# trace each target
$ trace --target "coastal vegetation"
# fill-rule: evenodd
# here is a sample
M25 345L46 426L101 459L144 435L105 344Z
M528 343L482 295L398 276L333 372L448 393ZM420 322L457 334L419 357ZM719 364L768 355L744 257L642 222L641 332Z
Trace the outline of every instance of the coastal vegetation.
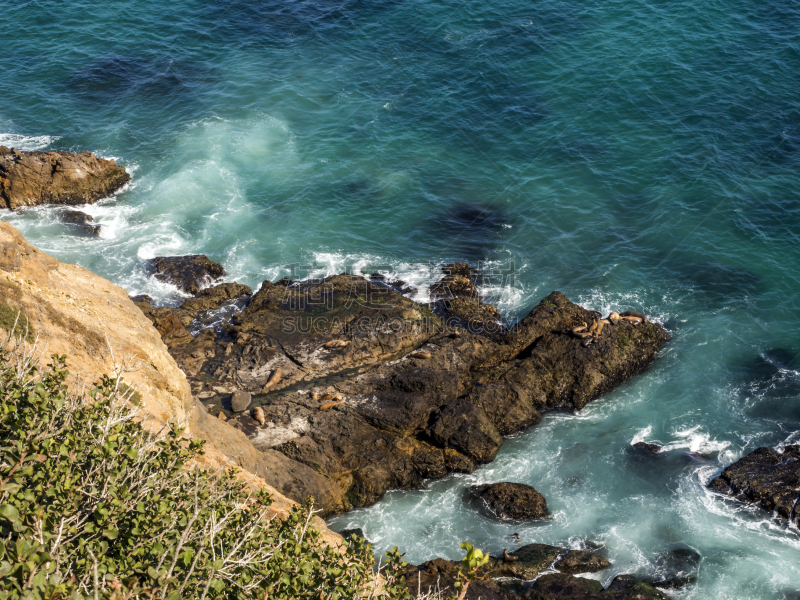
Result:
M46 367L40 363L38 346L19 344L7 333L0 360L0 598L163 598L360 598L400 598L407 595L400 572L406 566L396 548L376 570L371 549L362 539L352 538L339 548L324 543L311 523L313 500L294 506L287 519L269 518L270 496L264 491L253 491L231 468L212 472L200 468L195 461L203 452L203 442L183 439L179 427L172 425L158 431L147 430L131 401L137 392L117 378L105 376L88 389L67 386L67 357L54 355Z

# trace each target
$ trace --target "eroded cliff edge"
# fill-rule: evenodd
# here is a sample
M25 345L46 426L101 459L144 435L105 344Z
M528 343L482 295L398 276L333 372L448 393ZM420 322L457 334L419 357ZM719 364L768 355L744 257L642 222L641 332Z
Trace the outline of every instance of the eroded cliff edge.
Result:
M0 305L4 316L20 310L27 316L45 358L51 354L67 355L71 382L93 382L104 374L113 374L120 363L132 359L135 368L125 374L125 382L139 391L144 420L155 428L165 423L190 423L185 435L192 436L191 423L196 421L195 404L186 378L170 354L156 329L130 299L125 290L79 266L62 263L28 243L19 231L8 223L0 222ZM276 515L285 515L294 503L258 477L242 471L242 477L255 487L268 489L275 502L273 508ZM236 457L231 457L212 444L207 444L204 465L215 468L228 464L243 466ZM315 523L329 542L339 542L341 538L326 528L322 520L316 518Z

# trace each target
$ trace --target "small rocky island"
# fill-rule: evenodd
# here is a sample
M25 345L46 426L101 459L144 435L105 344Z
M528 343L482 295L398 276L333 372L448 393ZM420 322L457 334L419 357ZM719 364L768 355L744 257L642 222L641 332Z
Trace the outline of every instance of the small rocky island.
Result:
M377 502L388 489L419 487L428 478L440 478L452 472L471 472L494 459L505 437L537 424L546 410L578 410L646 368L669 337L661 326L636 316L622 316L611 324L598 313L579 307L562 294L554 291L517 324L507 329L498 325L496 309L480 299L475 283L478 276L466 263L446 265L441 282L433 286L434 303L422 305L403 295L403 282L387 282L378 274L367 277L343 274L316 281L265 281L256 293L237 283L218 283L206 288L177 308L151 306L147 298L134 299L156 327L189 380L198 403L193 429L291 498L313 497L326 515ZM185 291L219 279L222 267L207 270L207 256L156 258L149 269ZM227 310L236 314L192 336L199 321L210 323Z
M52 204L72 205L91 204L114 193L131 180L130 176L123 167L116 165L115 161L99 158L90 152L73 153L61 152L27 152L0 146L0 208L15 210L24 207Z

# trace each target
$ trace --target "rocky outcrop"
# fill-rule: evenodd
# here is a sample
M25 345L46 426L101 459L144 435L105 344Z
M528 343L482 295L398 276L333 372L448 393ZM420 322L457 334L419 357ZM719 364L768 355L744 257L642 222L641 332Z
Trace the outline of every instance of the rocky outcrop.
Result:
M98 237L100 234L101 226L92 224L93 220L92 216L80 211L72 210L66 210L61 215L61 220L72 227L76 231L84 235L91 237Z
M506 520L521 520L544 519L549 514L544 496L532 487L524 484L505 482L501 483L473 486L468 490L472 496L478 499L482 506L494 517Z
M19 231L8 223L0 222L0 311L23 311L38 336L43 356L67 354L70 373L69 384L97 381L102 374L113 374L124 362L133 369L124 374L125 383L138 391L143 420L149 426L159 430L164 423L188 424L186 435L207 440L201 465L215 470L227 466L236 466L246 470L239 475L252 487L268 490L274 502L271 509L275 515L285 516L294 503L264 481L263 475L275 480L294 497L304 497L306 480L319 489L331 484L312 469L293 462L279 452L258 452L244 434L207 414L204 407L193 398L186 378L167 349L161 335L123 289L79 266L62 263L27 243ZM315 524L330 543L339 543L341 538L326 528L324 522L315 517ZM0 319L0 327L7 327L6 319Z
M763 508L782 521L800 526L800 508L797 504L800 500L800 445L790 445L781 453L769 448L762 447L729 466L708 484L709 488L717 492L731 496L743 501Z
M185 293L194 295L224 275L224 268L218 263L211 261L206 255L189 255L185 256L156 257L148 262L148 269L155 278L161 281L172 284Z
M669 335L656 323L608 325L590 348L562 330L599 317L554 291L511 331L486 331L477 326L450 325L438 306L418 305L378 277L365 278L342 274L319 281L265 281L251 298L243 288L227 288L224 294L208 288L175 309L138 304L153 321L197 394L215 415L222 409L229 426L245 434L257 451L278 454L319 474L309 479L301 494L315 496L326 515L375 502L389 489L418 487L425 479L442 477L451 472L469 472L494 458L506 437L539 422L544 410L578 410L647 366ZM230 321L193 337L189 332L202 319L219 314L220 302L239 303ZM475 289L471 272L456 264L443 280L453 295ZM251 411L235 414L230 409L234 392L251 393L251 407L262 407L264 419L254 420ZM288 495L279 481L267 480Z
M590 552L571 550L540 544L531 544L509 554L512 560L506 561L500 556L492 558L488 564L479 571L481 578L472 582L468 588L466 598L470 600L486 599L499 600L590 600L666 600L667 596L637 578L627 575L617 575L606 590L598 581L575 576L576 573L593 573L607 568L611 565L602 556ZM417 567L409 566L406 572L408 590L415 596L423 596L432 590L441 590L446 594L457 594L454 586L461 562L435 559ZM533 583L522 583L536 579Z
M454 262L443 267L444 277L438 282L431 286L430 292L434 301L433 305L437 315L451 328L461 327L471 332L489 336L499 335L504 329L501 323L501 316L497 308L482 301L476 283L481 279L480 275L464 262Z
M89 152L74 153L60 152L25 152L0 146L0 207L16 210L22 207L49 204L61 204L72 205L93 203L112 194L130 181L130 177L124 168L116 165L114 161L100 158Z

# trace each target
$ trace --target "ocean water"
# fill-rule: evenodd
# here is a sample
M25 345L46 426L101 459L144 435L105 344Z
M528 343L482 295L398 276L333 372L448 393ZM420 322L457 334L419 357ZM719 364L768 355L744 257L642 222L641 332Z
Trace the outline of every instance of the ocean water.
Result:
M666 325L673 338L651 369L577 414L549 414L541 425L506 442L496 461L474 473L435 481L416 491L392 492L377 505L332 519L332 527L360 526L379 550L397 545L415 563L439 556L458 559L464 539L490 551L518 545L509 538L579 547L587 541L602 544L614 567L596 576L606 582L616 573L658 574L666 550L689 547L700 554L697 583L673 594L676 598L768 600L800 591L800 536L763 513L711 496L703 485L725 465L757 448L800 442L800 39L800 1L788 0L680 2L592 1L255 0L95 3L43 1L4 2L0 26L4 62L0 86L0 143L24 149L92 150L129 168L133 182L113 197L85 209L104 227L100 239L79 238L58 221L59 207L0 214L33 243L64 261L76 262L136 293L148 293L166 305L181 301L177 290L148 278L142 262L155 255L203 253L224 264L230 278L254 286L266 279L379 269L418 287L423 301L441 263L465 259L495 274L485 292L513 322L555 288L597 311L640 309ZM535 525L492 523L462 502L467 485L500 480L529 482L546 496L554 518ZM653 461L635 457L628 447L639 440L662 443L667 450Z

